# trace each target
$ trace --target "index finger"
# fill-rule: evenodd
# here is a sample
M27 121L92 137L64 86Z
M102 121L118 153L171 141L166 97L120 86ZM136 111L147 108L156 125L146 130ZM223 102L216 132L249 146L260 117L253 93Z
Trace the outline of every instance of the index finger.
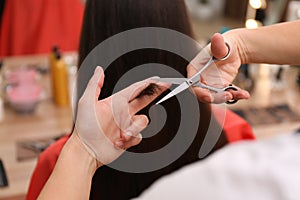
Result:
M148 86L143 92L130 102L130 114L132 115L136 113L145 107L152 102L160 95L165 91L172 85L168 83L156 82L158 83L153 83Z
M142 81L137 82L133 84L119 92L114 95L114 96L119 97L117 96L125 98L127 102L129 102L136 98L140 93L144 90L152 83L158 82L154 80L151 80L158 77L153 77Z
M115 94L116 98L117 96L125 98L128 101L126 102L130 102L137 98L141 93L143 91L152 84L156 84L160 88L168 88L172 85L170 83L162 82L157 81L156 79L160 77L151 77L151 78L135 83L126 88L119 92Z

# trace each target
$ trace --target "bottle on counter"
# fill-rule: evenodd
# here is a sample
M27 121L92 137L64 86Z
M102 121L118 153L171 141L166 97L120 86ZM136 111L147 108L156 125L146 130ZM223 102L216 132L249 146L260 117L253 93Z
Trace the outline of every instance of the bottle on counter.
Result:
M52 48L51 52L49 56L49 65L50 67L53 66L54 63L56 59L56 54L60 52L59 51L58 48L55 44Z
M2 97L2 93L0 90L0 123L4 118L4 103ZM2 75L1 71L2 67L2 62L0 59L0 85L2 88ZM1 88L0 88L1 90L3 89Z
M52 89L53 98L56 105L61 106L68 106L69 104L69 96L68 75L68 71L67 66L62 57L58 49L54 47L49 59L50 59L50 69L51 73Z

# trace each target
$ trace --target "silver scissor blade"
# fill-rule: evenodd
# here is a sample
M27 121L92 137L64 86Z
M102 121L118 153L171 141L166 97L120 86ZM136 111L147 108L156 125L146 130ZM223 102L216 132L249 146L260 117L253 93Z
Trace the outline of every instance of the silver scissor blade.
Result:
M201 75L203 72L204 71L214 62L214 57L210 57L209 61L195 74L190 78L187 80L190 81L193 83L199 82L201 78Z
M155 80L161 82L171 83L174 84L179 85L186 81L188 79L184 78L155 78L152 80Z
M187 89L188 87L189 89L189 84L188 86L187 82L185 82L183 83L177 87L168 94L158 102L157 101L156 105L161 103L174 96Z

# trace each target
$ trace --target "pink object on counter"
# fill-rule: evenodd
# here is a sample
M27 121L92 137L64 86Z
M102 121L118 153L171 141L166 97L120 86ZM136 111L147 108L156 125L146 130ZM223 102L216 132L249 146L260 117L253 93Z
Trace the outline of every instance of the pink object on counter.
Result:
M7 74L7 81L9 86L6 91L8 100L13 108L18 112L23 113L29 113L33 112L35 108L39 101L41 92L41 87L37 82L37 72L33 69L19 69L14 71Z
M21 68L7 73L6 77L8 84L23 84L36 83L37 76L37 72L33 69L26 69Z
M7 93L9 101L11 102L18 103L27 102L38 101L40 96L41 91L41 87L38 85L33 84L29 84L27 85L22 85L9 89L8 89Z

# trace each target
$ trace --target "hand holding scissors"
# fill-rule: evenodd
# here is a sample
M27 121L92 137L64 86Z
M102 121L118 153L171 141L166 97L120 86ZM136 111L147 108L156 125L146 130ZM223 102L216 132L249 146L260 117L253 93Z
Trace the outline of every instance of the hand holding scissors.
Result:
M237 58L237 53L236 49L232 50L228 44L224 42L223 36L218 35L213 37L211 46L213 54L221 58L211 56L207 63L199 70L195 71L196 68L189 66L188 73L189 71L190 75L192 70L194 72L191 78L162 78L158 81L166 82L174 84L179 84L179 86L172 91L166 96L157 103L158 104L170 98L187 89L192 86L199 100L205 102L210 103L214 102L219 103L225 102L229 104L234 104L240 99L246 99L250 96L248 92L240 89L235 86L232 86L231 82L237 74L237 70L240 66L239 61ZM229 82L228 86L221 88L212 86L212 85L201 83L202 76L210 70L209 76L209 80L215 82ZM200 53L191 63L195 66L201 65L202 60ZM216 61L222 63L223 68L219 69L218 67L208 68ZM226 62L227 63L234 64L231 66L227 66ZM227 78L215 76L217 74L221 74L218 76L224 76ZM216 94L211 94L210 91L214 92ZM210 48L210 45L206 47L206 48Z
M179 86L177 87L157 103L158 104L159 104L168 99L191 87L196 87L203 88L216 93L220 93L231 90L234 91L238 91L238 88L229 84L228 86L221 88L217 88L201 82L201 74L216 61L224 61L228 59L231 54L231 50L230 46L226 43L225 42L227 49L227 53L223 58L219 59L213 56L211 56L207 63L195 74L190 78L159 78L158 80L162 82L166 82L174 84L179 84ZM237 102L239 100L233 99L226 102L228 104L233 104Z

